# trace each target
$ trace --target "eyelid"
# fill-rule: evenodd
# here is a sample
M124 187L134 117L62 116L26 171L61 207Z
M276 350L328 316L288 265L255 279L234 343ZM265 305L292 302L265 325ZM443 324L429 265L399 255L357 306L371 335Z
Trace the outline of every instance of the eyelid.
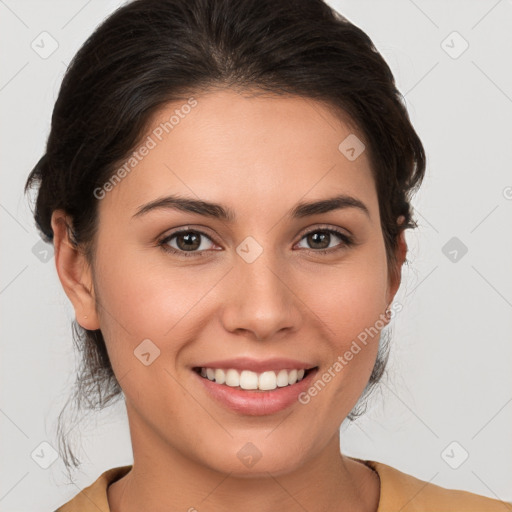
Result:
M295 245L299 243L307 236L312 233L324 231L333 234L339 238L342 241L333 247L322 249L317 249L301 248L308 253L321 255L337 253L337 251L346 250L354 246L358 245L351 233L344 232L343 228L330 226L331 225L317 225L302 233L298 241Z
M305 228L305 231L301 231L299 240L305 236L313 232L324 230L329 231L333 231L338 232L342 234L348 238L352 238L354 236L349 231L344 228L339 227L328 224L317 224L309 228Z
M171 230L158 237L160 241L182 232L192 231L197 232L207 237L217 245L221 245L215 240L215 236L213 236L208 232L209 228L201 226L197 228L191 225L183 225L185 226L178 227ZM298 240L299 241L305 236L318 230L327 230L338 231L349 238L353 236L349 231L343 228L326 224L317 224L300 231L299 232L300 236Z
M174 235L184 232L188 232L190 231L198 233L208 238L217 245L221 245L216 242L216 236L211 234L209 228L201 226L197 227L190 225L183 225L185 226L177 227L165 232L157 238L161 241L168 238L172 237Z
M319 224L309 227L302 231L297 241L294 246L301 242L307 235L320 231L327 231L336 235L343 241L334 247L326 249L309 249L307 248L301 249L307 252L320 254L334 252L339 249L347 248L356 244L352 234L343 228L326 224ZM182 255L186 257L194 255L202 256L210 251L220 249L213 249L193 251L184 251L168 246L165 249L163 246L168 244L173 237L181 233L194 232L209 239L214 244L221 247L221 244L217 243L216 238L208 233L209 229L205 227L196 228L189 225L179 227L175 228L168 232L158 238L157 244L167 251L175 254Z

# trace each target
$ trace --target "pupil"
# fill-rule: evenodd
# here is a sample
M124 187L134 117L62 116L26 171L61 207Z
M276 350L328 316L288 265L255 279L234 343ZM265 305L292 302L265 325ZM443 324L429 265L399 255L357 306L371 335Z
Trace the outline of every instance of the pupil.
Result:
M329 244L328 241L329 233L323 232L316 232L310 235L309 234L310 242L312 241L313 246L319 242L322 246L320 247L315 247L318 248L327 248ZM323 246L321 242L326 242L327 240L327 244L323 243Z
M181 249L197 249L201 243L197 243L199 242L199 238L198 234L194 233L187 233L189 234L181 235L178 239L178 244L179 244ZM185 240L185 244L184 245L179 243L180 239L181 240Z

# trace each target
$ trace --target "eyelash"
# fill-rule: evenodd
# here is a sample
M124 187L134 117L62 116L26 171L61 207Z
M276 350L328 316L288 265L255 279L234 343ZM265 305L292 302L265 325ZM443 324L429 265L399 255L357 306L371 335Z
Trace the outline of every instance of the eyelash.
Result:
M327 249L304 249L309 252L316 254L331 254L341 250L346 249L354 245L355 243L352 237L334 228L320 228L318 227L303 234L299 241L299 242L308 235L318 232L325 232L334 234L342 240L342 243L333 248ZM185 229L171 233L171 234L158 241L158 246L162 248L165 252L186 257L203 257L206 250L200 251L187 251L177 250L169 246L168 243L171 239L178 235L186 233L195 233L205 237L214 242L207 234L199 230L191 229Z

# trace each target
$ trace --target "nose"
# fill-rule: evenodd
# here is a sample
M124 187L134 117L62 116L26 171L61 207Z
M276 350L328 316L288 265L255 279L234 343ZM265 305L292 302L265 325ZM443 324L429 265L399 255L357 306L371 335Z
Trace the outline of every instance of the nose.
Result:
M222 321L226 330L233 333L244 333L259 341L270 339L299 330L304 315L300 308L301 302L293 285L293 280L289 269L285 269L283 264L279 265L270 255L270 251L264 251L256 260L250 263L237 257L235 261L235 268L230 272L229 285L225 291L225 299L222 314Z

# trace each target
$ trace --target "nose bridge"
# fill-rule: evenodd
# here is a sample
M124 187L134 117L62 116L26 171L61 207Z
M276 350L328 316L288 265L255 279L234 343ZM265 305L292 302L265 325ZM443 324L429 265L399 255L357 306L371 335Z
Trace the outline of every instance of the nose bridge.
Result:
M237 273L243 288L245 287L246 291L250 293L253 298L258 298L265 301L272 300L280 300L280 296L282 292L282 282L279 278L279 270L280 266L277 259L271 248L268 248L252 260L246 260L241 255L237 262L236 267ZM251 257L253 249L250 251Z
M239 329L250 331L259 339L266 338L284 328L297 328L300 317L294 295L286 285L286 276L283 272L283 266L275 252L271 247L265 247L251 237L247 237L236 249L235 267L232 277L234 290L225 304L224 319L226 328L233 331Z

